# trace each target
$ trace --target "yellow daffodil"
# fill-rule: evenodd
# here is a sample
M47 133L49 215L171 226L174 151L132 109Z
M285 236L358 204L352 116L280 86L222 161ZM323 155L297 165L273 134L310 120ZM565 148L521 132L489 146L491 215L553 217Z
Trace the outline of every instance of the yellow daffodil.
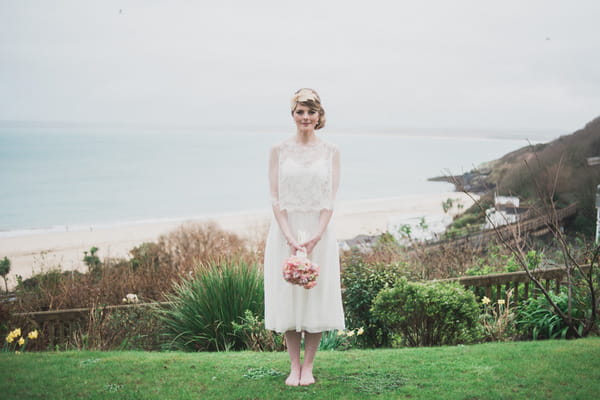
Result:
M6 342L11 343L14 341L14 337L10 334L6 336Z
M22 336L18 341L18 344L21 346L25 344L25 340Z
M32 331L28 333L28 338L31 339L37 339L38 337L39 332L36 330Z
M349 330L351 331L348 331L347 336L350 337L354 336L355 332L353 330Z
M498 305L503 305L505 304L505 300L501 299L497 301Z
M357 335L361 335L365 332L364 331L363 327L362 327L358 329L357 334Z
M344 336L345 334L345 332L341 330L340 330L337 332L337 336Z
M490 303L492 301L486 296L484 296L481 301L482 301L483 304L486 305Z

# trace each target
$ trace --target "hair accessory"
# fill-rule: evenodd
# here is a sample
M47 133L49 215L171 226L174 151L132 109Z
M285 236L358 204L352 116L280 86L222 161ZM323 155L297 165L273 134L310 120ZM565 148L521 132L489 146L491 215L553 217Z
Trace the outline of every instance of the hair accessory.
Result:
M294 95L291 100L291 108L293 111L297 104L298 103L307 101L311 101L309 100L320 102L320 100L318 96L312 89L304 88L299 90L298 90Z

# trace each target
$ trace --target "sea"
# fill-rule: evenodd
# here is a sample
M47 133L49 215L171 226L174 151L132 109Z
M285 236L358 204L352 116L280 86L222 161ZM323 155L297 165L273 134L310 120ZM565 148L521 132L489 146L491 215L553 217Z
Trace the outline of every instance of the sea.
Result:
M180 128L48 123L16 123L0 122L0 238L41 232L70 231L91 227L187 219L212 215L250 212L269 208L267 173L270 146L294 135L291 129ZM338 200L345 201L393 197L453 191L451 184L427 181L431 177L464 173L483 163L530 144L551 140L558 136L551 132L530 134L516 131L505 132L425 130L348 131L323 129L321 137L340 146L342 174Z

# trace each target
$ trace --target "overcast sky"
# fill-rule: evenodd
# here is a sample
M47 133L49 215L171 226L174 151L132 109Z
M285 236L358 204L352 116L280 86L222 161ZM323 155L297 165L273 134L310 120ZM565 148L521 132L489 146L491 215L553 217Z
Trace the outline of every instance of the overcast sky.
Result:
M219 127L290 127L289 98L298 87L311 87L320 91L331 129L384 130L388 129L431 128L574 131L600 114L600 1L524 0L356 1L346 0L296 1L270 0L242 1L168 1L0 0L0 120L20 120L166 124Z

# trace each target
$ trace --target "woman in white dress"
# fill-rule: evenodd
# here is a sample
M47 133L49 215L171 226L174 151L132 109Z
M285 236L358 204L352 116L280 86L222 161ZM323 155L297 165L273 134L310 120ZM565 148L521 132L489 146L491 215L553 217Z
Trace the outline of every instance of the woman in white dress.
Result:
M317 137L314 131L322 128L325 123L325 113L318 95L313 89L299 89L292 98L291 111L297 128L294 136L274 146L271 151L269 166L269 181L272 200L273 216L266 244L264 264L265 284L265 325L267 329L284 332L292 369L285 383L292 386L309 385L315 382L313 375L313 361L319 345L323 331L345 329L340 284L340 271L338 245L333 233L332 218L335 196L339 185L340 169L340 155L336 146ZM316 287L309 289L288 283L283 279L282 270L284 261L298 250L305 251L310 259L321 268ZM301 339L304 334L304 362L300 362Z

